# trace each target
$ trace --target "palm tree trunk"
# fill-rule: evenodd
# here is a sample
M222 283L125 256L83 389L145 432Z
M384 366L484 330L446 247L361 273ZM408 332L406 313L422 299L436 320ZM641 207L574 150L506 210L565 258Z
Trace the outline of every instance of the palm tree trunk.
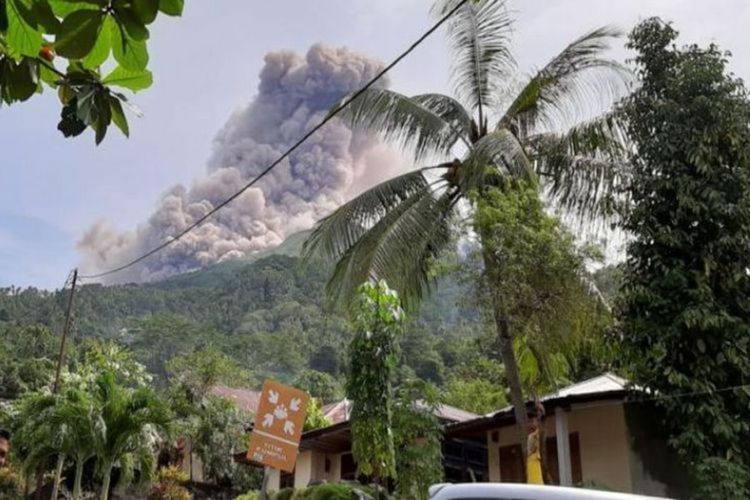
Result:
M510 318L506 312L500 290L495 289L496 280L501 280L503 275L500 265L493 256L485 239L487 235L480 232L480 240L484 249L483 256L485 271L489 277L485 285L491 288L489 292L500 352L505 372L505 377L508 384L515 417L517 434L522 453L524 471L526 466L527 444L527 426L525 402L519 374L517 359L513 347L513 337Z
M53 481L51 500L57 500L58 496L60 482L65 460L65 454L59 454L55 471L55 475Z
M105 469L103 479L101 494L100 499L103 500L108 500L108 498L110 487L111 475L113 464L109 463L105 465Z
M84 462L83 458L76 461L76 468L74 485L73 492L73 500L80 500L81 496L81 485L83 472Z
M525 401L523 395L515 352L513 349L513 339L510 330L510 324L509 319L496 310L495 313L495 319L501 355L505 370L505 376L510 390L511 402L513 406L517 432L525 467L527 433L526 428L527 425Z

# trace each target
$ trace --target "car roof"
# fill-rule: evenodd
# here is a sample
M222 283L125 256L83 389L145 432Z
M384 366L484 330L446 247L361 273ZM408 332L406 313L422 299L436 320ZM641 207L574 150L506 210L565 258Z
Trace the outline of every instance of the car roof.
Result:
M589 489L512 483L468 483L464 484L452 484L436 485L430 488L430 498L436 500L477 500L482 499L511 500L567 500L571 499L626 500L653 500L658 497L653 497L622 493Z

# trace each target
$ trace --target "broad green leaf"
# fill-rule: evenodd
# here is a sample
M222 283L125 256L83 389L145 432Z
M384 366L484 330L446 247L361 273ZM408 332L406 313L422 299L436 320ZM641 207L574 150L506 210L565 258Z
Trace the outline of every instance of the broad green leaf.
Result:
M132 70L140 70L146 68L149 58L146 43L142 41L136 41L126 35L123 31L121 25L117 32L113 32L112 47L115 60L124 68Z
M96 89L92 86L88 86L76 94L77 106L77 117L87 125L91 125L96 121L98 113L95 104Z
M115 9L115 16L118 22L118 23L131 39L138 41L146 41L149 37L149 32L142 21L138 17L134 11L129 8Z
M133 0L133 10L140 21L144 24L149 24L153 22L157 16L159 5L159 0Z
M85 10L81 10L72 13L63 20L59 35L56 40L55 45L56 52L62 56L71 59L82 59L90 53L96 43L103 23L104 13L99 11Z
M109 56L112 46L112 39L118 37L119 33L116 22L112 16L106 15L101 29L97 38L94 46L91 51L81 62L87 68L97 68L105 62Z
M95 131L95 141L98 146L102 142L105 136L112 117L111 110L111 105L109 99L109 93L105 90L97 90L94 96L94 107L96 111L96 118L93 124L93 127Z
M57 128L62 132L65 137L78 136L86 129L86 124L79 119L77 115L77 102L75 98L73 98L62 108L61 115L61 120L58 124Z
M6 36L6 41L9 47L9 52L15 56L23 55L31 57L36 57L42 45L42 34L35 27L26 22L24 18L30 16L29 5L23 0L7 0L6 5L6 11L9 25Z
M174 16L181 16L183 11L184 5L184 0L159 0L159 10L167 15Z
M23 21L28 25L36 29L38 26L38 22L34 14L33 9L33 0L11 0L14 4L14 6Z
M71 87L67 85L63 84L58 87L58 96L62 104L65 105L69 104L75 97L75 93Z
M8 27L8 19L6 9L6 0L0 0L0 31L6 31Z
M25 101L35 94L38 88L38 71L36 61L29 59L23 59L20 63L11 65L7 80L10 85L10 96L15 101Z
M102 82L109 85L113 85L127 88L135 92L141 90L145 89L151 86L153 82L153 77L151 72L145 69L137 70L130 70L119 66L104 78Z
M98 2L88 2L84 1L72 2L68 0L48 0L49 3L54 13L60 17L64 17L76 11L83 10L99 10L102 5Z
M57 34L61 24L59 20L55 15L48 1L46 0L36 0L33 4L32 9L32 13L37 23L38 28L49 34Z
M60 76L51 70L46 66L40 63L39 68L39 74L40 80L46 83L51 86L56 86L58 81L60 80Z
M121 104L118 98L111 96L109 98L112 121L121 131L126 137L129 137L129 126Z

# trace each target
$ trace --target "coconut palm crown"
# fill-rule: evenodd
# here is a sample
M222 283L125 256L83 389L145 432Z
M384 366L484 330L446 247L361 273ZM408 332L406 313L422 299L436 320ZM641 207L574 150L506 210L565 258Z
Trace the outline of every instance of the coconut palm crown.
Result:
M504 0L477 0L464 3L447 24L448 38L455 57L451 77L455 96L424 94L410 97L382 88L369 89L344 110L343 116L352 126L378 133L385 141L400 148L417 164L434 163L414 169L371 188L336 210L318 224L305 245L305 257L320 255L337 262L327 290L338 303L348 303L358 285L369 279L385 279L404 299L406 306L415 305L431 285L430 265L450 243L457 214L471 208L471 195L509 175L537 183L551 204L575 216L598 218L610 212L611 194L624 175L625 140L614 113L608 110L627 90L630 74L618 63L604 56L619 31L609 27L598 28L576 39L539 70L527 75L520 74L511 48L512 20ZM459 0L442 0L434 8L440 15L455 8Z

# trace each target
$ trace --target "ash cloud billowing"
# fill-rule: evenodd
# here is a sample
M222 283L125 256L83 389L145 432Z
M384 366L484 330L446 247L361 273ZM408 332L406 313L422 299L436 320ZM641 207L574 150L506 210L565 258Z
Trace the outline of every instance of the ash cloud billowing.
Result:
M77 245L85 256L84 268L90 271L103 270L127 262L179 232L243 186L323 118L332 104L345 95L361 87L382 68L382 63L343 48L336 49L317 44L310 48L305 58L288 51L271 52L265 58L257 95L249 105L233 114L218 134L205 176L195 180L190 189L178 184L164 194L150 218L132 231L118 232L105 221L96 222L84 235ZM110 282L150 281L277 246L289 235L308 228L356 193L393 174L399 165L395 155L362 133L352 130L337 120L333 120L259 183L179 241L138 265L111 277Z

